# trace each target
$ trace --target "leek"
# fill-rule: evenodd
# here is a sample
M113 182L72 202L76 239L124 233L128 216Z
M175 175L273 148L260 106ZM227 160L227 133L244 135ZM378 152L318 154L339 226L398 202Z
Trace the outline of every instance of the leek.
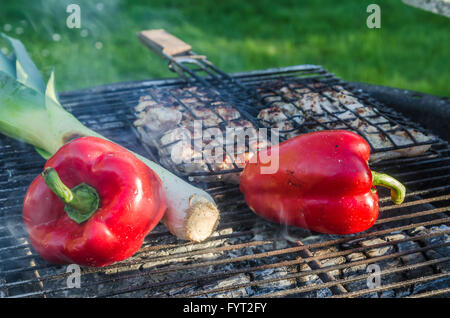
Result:
M59 101L54 82L54 75L53 71L46 86L39 71L27 53L23 44L18 40L2 34L12 47L13 53L9 57L0 52L0 132L12 138L21 140L34 146L37 152L46 159L52 155L63 145L76 137L87 136L106 138L85 126L63 108ZM201 189L197 188L181 179L157 164L135 153L135 155L160 176L163 183L167 199L167 209L163 221L170 231L179 238L195 241L202 241L211 235L216 227L219 219L219 212L211 196Z

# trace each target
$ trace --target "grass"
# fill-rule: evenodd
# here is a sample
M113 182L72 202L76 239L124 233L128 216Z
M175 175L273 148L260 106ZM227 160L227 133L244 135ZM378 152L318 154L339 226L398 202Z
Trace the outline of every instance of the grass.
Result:
M3 3L0 13L0 30L22 40L36 63L46 76L55 69L58 90L71 90L108 83L176 76L167 69L167 63L141 45L135 35L140 30L154 28L164 28L192 45L197 52L208 56L215 65L228 72L233 72L301 64L320 64L344 80L365 82L402 88L443 96L449 96L450 66L448 54L450 47L450 19L404 5L400 0L376 0L381 8L381 29L370 29L366 27L367 6L375 1L289 0L264 0L244 1L240 0L150 1L141 0L135 1L115 0L101 1L51 0L34 1L16 0ZM66 6L71 3L79 4L81 9L81 29L69 29L66 25ZM0 41L0 48L7 52L6 44Z

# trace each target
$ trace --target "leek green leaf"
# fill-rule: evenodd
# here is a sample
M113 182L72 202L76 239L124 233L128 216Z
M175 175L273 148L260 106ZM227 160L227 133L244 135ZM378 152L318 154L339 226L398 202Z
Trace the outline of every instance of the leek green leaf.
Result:
M45 160L49 159L52 155L52 154L40 148L36 147L34 147L34 148L38 154L42 156Z
M45 84L41 75L39 71L29 56L23 44L18 40L10 37L2 33L3 37L8 40L14 51L14 54L16 66L16 79L23 84L40 92L43 93L45 92Z

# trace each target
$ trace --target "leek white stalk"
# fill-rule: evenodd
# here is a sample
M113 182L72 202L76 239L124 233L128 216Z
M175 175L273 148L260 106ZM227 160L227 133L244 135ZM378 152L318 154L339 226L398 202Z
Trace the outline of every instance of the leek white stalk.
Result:
M34 146L38 153L47 159L63 145L73 139L84 136L93 136L107 139L85 126L61 106L56 93L53 72L46 86L40 73L28 55L22 43L18 40L1 34L12 45L13 53L9 58L0 51L0 132L10 137L24 141ZM163 221L172 234L181 239L196 241L201 241L207 238L214 232L219 220L219 211L212 197L206 192L184 181L159 165L135 153L135 155L159 175L163 183L167 199L167 209Z

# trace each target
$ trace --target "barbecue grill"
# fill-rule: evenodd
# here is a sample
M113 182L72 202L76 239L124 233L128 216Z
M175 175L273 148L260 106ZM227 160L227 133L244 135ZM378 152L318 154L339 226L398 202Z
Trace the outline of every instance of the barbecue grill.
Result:
M41 259L29 243L22 219L22 201L28 185L42 169L44 161L30 146L5 137L0 137L0 297L7 297L442 297L450 295L450 232L448 215L450 208L450 148L447 141L436 137L424 143L418 142L412 135L409 145L397 145L393 139L391 147L379 149L371 145L374 153L414 146L430 145L428 151L418 156L385 160L370 164L373 169L385 172L402 181L408 190L405 203L393 206L387 191L380 189L380 218L372 228L362 233L344 236L321 234L267 222L251 212L237 186L220 181L208 182L197 177L240 172L238 165L227 171L208 170L201 173L187 174L161 156L162 145L141 143L142 133L132 126L136 116L134 109L142 95L149 95L162 105L180 103L189 111L180 94L186 94L213 109L214 101L228 102L257 127L269 127L255 117L258 111L270 106L266 96L277 96L277 85L302 85L318 92L323 87L348 90L364 104L371 106L401 129L412 128L433 135L403 114L374 98L359 87L343 81L319 66L304 65L239 73L229 75L218 69L204 57L192 52L190 48L167 55L163 48L157 48L158 53L169 60L170 68L180 74L179 78L112 84L78 91L61 93L61 104L88 127L140 154L169 167L173 172L205 189L214 197L222 213L221 222L213 236L201 243L179 241L160 224L146 238L142 248L131 258L104 268L81 268L79 289L67 283L73 273L64 266L50 264ZM328 113L335 120L323 121L313 115L300 125L293 126L301 132L330 128L329 124L349 124ZM184 92L187 87L201 93ZM380 124L379 133L385 133ZM265 95L257 92L272 92Z

